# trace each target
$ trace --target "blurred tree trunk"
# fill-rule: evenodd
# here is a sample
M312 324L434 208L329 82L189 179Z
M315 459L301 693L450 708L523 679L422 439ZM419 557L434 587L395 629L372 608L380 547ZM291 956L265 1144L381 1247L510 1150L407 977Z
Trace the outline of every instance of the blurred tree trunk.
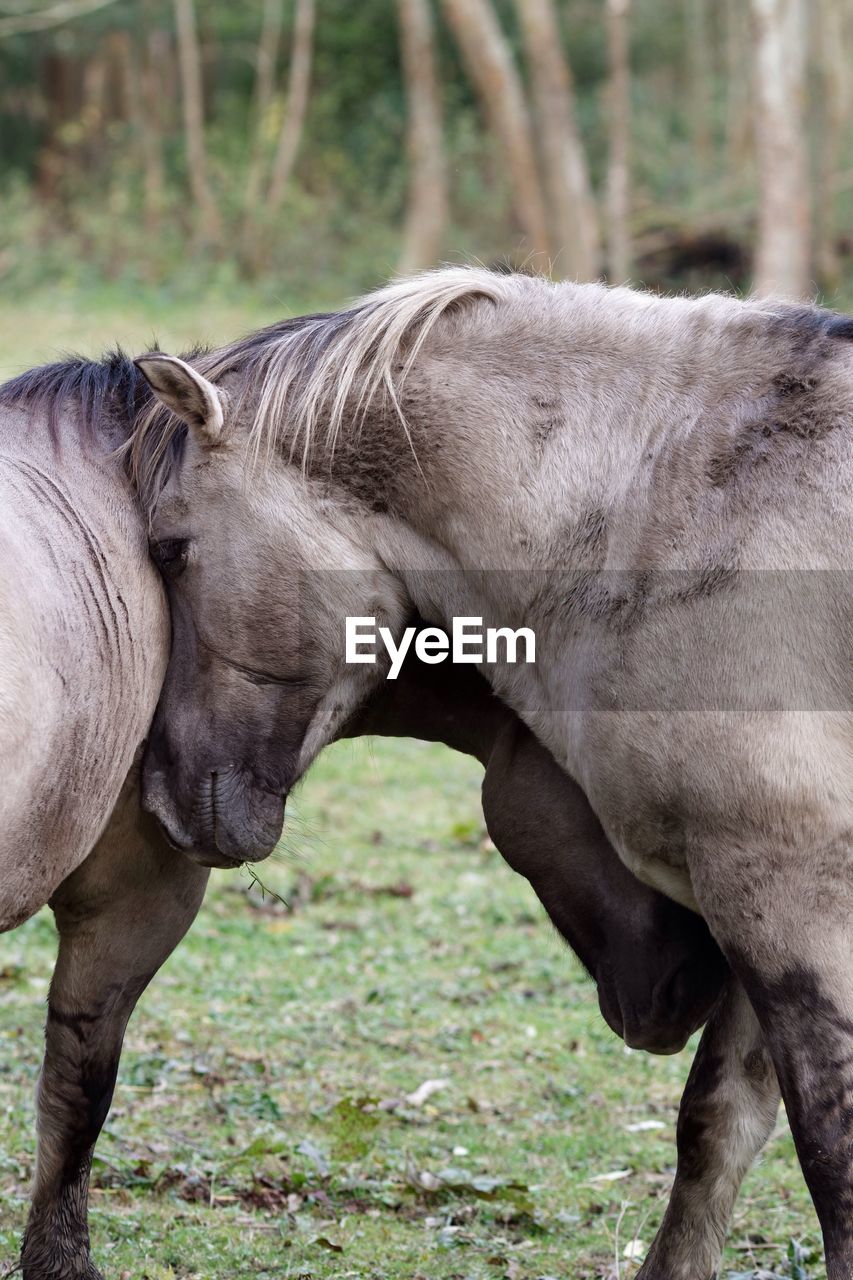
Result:
M145 92L147 48L132 40L127 33L115 33L117 55L120 60L124 113L131 127L134 145L139 154L143 176L143 204L145 229L154 234L158 229L162 212L163 180L162 159L154 122L149 116L149 100L152 95Z
M62 206L67 202L66 176L69 165L68 149L64 140L64 132L69 122L76 118L82 104L81 79L78 64L70 57L60 52L49 52L40 62L40 89L45 108L45 121L44 138L36 160L36 190L40 199Z
M315 11L315 0L296 0L296 8L285 114L274 159L267 201L268 212L275 213L279 208L294 167L302 137L309 96L311 73Z
M571 73L561 46L561 36L554 0L515 0L529 67L545 174L545 187L549 197L552 252L558 274L574 279L593 280L598 275L600 252L597 214L585 155L577 124Z
M133 125L133 110L131 77L132 51L131 37L126 30L116 30L108 33L104 39L104 45L106 72L103 91L104 111L108 128L118 121Z
M117 0L57 0L57 2L33 12L16 13L8 16L0 17L0 39L22 34L47 30L67 23L115 3Z
M193 0L174 0L181 80L183 115L187 160L191 192L198 211L198 229L202 240L210 244L218 244L221 234L220 220L208 181L206 148L204 133L204 108L200 53Z
M398 0L402 60L407 94L409 182L407 212L399 271L406 273L433 265L439 257L448 215L447 177L443 151L441 96L436 64L432 21L429 0Z
M71 168L77 174L81 169L94 171L104 159L107 110L107 86L111 36L98 43L96 50L86 61L83 72L83 99L79 118L80 140L74 148L75 156Z
M706 0L687 0L688 61L689 77L688 91L691 109L691 128L694 168L694 177L697 182L696 194L701 197L702 190L711 173L713 142L712 130L713 76L711 61L711 47L707 5Z
M629 146L630 122L630 81L628 19L630 0L607 0L607 33L609 68L609 148L607 190L608 228L608 277L611 283L624 283L630 278L632 258L629 227L630 197Z
M275 86L275 76L283 19L283 0L264 0L262 22L256 56L256 73L253 109L255 131L246 183L244 214L244 235L250 232L255 208L260 196L264 166L264 129Z
M844 127L850 104L849 74L847 64L843 0L818 0L815 56L821 91L818 96L818 124L815 248L815 265L821 287L829 291L836 291L840 283L840 267L837 250L836 195L834 180L839 167Z
M804 297L811 291L810 260L811 244L809 178L804 121L805 69L805 10L803 0L752 0L756 139L759 186L759 222L754 287L759 294L778 293L792 297Z
M724 15L725 23L725 61L726 97L725 134L727 186L733 196L743 189L744 171L748 169L752 156L753 131L751 125L753 114L751 106L751 42L750 17L741 0L726 0Z
M547 254L549 250L547 218L537 169L533 136L521 82L491 4L491 0L442 0L444 11L486 115L504 151L512 185L513 200L518 218L534 252Z
M161 100L161 68L164 62L168 41L165 31L152 29L146 22L145 39L142 51L140 72L141 120L141 140L143 159L145 224L150 231L157 231L165 206L165 173L163 155L163 122Z
M120 81L119 90L122 111L126 120L134 127L138 123L141 107L139 68L135 55L136 51L129 33L122 31L113 34L112 38L115 42L115 53Z

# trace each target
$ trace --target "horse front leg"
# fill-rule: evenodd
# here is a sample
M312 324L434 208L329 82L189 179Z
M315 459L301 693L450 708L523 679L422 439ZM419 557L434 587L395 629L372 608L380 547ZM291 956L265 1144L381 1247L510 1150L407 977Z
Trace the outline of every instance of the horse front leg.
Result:
M203 898L208 872L169 849L152 820L140 813L136 783L128 780L110 824L88 859L60 887L52 900L60 939L59 954L49 994L45 1053L38 1089L38 1155L31 1207L21 1251L24 1280L101 1280L90 1256L87 1216L89 1175L94 1145L109 1111L126 1024L140 995L192 923Z
M822 1228L828 1280L853 1280L853 937L853 852L848 835L807 835L794 844L789 831L772 845L765 831L734 845L713 848L694 858L691 873L697 899L731 965L743 984L756 1014L775 1067L800 1162Z
M759 1025L741 984L732 977L719 1004L711 1014L700 1041L681 1102L677 1130L677 1170L666 1214L637 1280L712 1280L716 1275L730 1218L742 1180L770 1135L778 1112L779 1086Z

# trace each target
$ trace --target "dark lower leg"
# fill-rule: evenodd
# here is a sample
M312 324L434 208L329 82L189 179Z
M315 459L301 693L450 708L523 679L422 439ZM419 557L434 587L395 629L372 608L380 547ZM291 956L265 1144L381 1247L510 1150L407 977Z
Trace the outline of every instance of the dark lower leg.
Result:
M823 1230L828 1280L853 1280L853 949L850 932L853 895L849 839L805 840L793 847L782 840L768 852L766 841L727 850L703 861L693 878L698 899L727 957L744 986L756 1014L779 1081L799 1158Z
M723 998L707 1022L680 1105L677 1133L678 1159L676 1176L665 1217L637 1280L711 1280L716 1275L728 1225L741 1182L771 1132L778 1109L779 1087L756 1019L740 983L732 980Z
M90 1260L87 1215L89 1175L94 1145L107 1114L112 1096L125 1021L124 1000L116 1001L119 1017L99 1016L94 1007L69 1015L50 1005L46 1033L46 1049L38 1091L38 1156L31 1208L22 1248L22 1258L26 1280L80 1276L92 1280L100 1275Z
M759 1013L774 1060L803 1173L812 1196L823 1233L828 1280L853 1280L853 997L853 972L841 975L834 964L821 969L801 962L774 979L759 976L746 964L743 969L753 1003Z
M126 1023L143 989L183 936L195 916L203 896L208 873L168 848L153 823L139 813L137 793L126 790L108 829L87 861L61 886L52 903L60 936L59 956L49 996L45 1054L38 1092L38 1156L31 1208L21 1251L24 1280L98 1280L99 1273L90 1260L87 1212L89 1174L94 1145L109 1111Z

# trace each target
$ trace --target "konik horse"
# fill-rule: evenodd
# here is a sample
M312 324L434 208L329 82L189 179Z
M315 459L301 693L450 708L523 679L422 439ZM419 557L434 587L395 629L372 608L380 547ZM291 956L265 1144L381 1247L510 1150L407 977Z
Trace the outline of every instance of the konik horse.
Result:
M162 405L143 416L135 438L136 477L150 514L154 553L166 575L174 628L171 662L145 762L144 800L179 846L209 848L233 861L273 846L287 793L321 749L384 681L388 666L346 663L344 617L372 616L398 639L413 612L446 629L460 615L536 633L536 664L484 661L485 677L585 793L612 846L639 878L704 916L737 978L710 1018L681 1109L678 1171L667 1218L640 1273L642 1280L708 1280L715 1272L738 1185L772 1129L781 1087L799 1156L823 1229L829 1280L853 1280L853 603L848 587L853 551L853 320L814 308L713 296L680 299L450 268L391 285L343 312L277 326L190 364L153 352L139 361Z

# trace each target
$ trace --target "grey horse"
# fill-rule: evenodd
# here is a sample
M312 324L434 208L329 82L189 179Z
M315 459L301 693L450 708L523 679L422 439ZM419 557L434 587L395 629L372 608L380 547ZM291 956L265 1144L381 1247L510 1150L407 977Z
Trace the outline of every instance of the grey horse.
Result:
M739 1183L773 1128L781 1086L803 1171L821 1220L830 1280L853 1280L853 618L849 574L853 561L853 320L817 308L727 297L675 298L450 268L391 285L341 313L286 323L190 364L153 352L139 361L162 403L136 431L137 478L151 513L153 544L167 578L175 629L171 663L145 763L145 801L179 845L212 847L229 860L272 846L289 789L346 719L386 680L388 662L347 662L344 618L372 617L398 645L413 611L446 630L459 615L536 634L536 663L480 658L487 680L581 787L621 859L642 880L703 915L738 979L710 1019L681 1109L678 1174L667 1218L640 1273L642 1280L707 1280L715 1274Z
M161 584L148 559L144 523L115 450L127 434L127 409L118 407L132 383L124 360L106 360L96 375L84 365L54 366L38 383L43 397L25 375L0 391L0 756L4 778L0 800L0 929L13 929L50 900L59 930L59 955L49 994L45 1053L38 1093L38 1159L22 1259L26 1277L96 1277L89 1255L86 1213L91 1148L109 1107L124 1028L138 996L189 926L203 897L207 874L173 852L138 804L138 762L168 657L169 621Z

